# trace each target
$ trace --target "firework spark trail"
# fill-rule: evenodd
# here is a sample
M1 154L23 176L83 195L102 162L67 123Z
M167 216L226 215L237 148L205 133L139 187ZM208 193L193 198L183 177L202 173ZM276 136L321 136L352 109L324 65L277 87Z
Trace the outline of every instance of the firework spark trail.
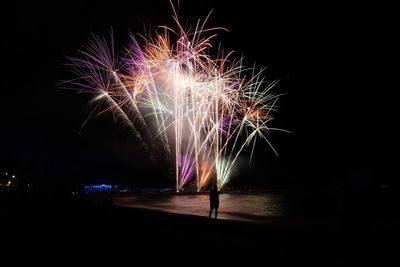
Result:
M72 71L78 78L68 81L70 86L94 95L92 102L97 103L95 107L104 106L97 115L110 111L134 131L136 137L150 153L153 158L167 161L176 183L176 191L179 191L195 176L197 191L211 183L216 183L220 189L228 182L239 156L245 147L251 146L250 161L253 156L257 138L265 140L276 154L276 150L265 136L272 131L286 131L281 129L268 127L276 108L276 101L281 95L269 93L278 81L266 84L262 76L263 70L257 71L255 67L251 68L244 67L242 57L238 60L230 60L232 52L226 54L219 48L215 56L209 55L216 30L226 30L222 28L206 28L206 23L211 12L202 23L199 19L194 29L185 30L179 22L177 11L173 5L174 19L177 27L176 31L166 26L161 26L162 31L153 37L143 37L142 47L132 34L131 41L122 57L116 57L112 37L110 44L103 38L93 35L93 40L84 49L80 50L81 58L70 58Z

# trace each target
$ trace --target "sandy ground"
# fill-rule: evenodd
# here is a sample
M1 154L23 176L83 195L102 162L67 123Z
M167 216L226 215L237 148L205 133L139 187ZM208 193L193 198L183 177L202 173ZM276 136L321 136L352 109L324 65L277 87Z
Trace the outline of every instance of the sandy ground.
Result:
M84 198L60 202L54 199L45 198L40 200L34 199L17 200L3 202L2 237L2 266L18 266L27 261L30 265L38 263L42 266L143 266L159 263L165 265L188 265L239 264L263 266L393 266L397 249L392 245L399 237L391 220L379 224L366 222L363 218L334 218L327 220L304 219L300 220L272 218L268 223L258 223L240 222L187 215L173 214L152 210L118 207L91 199Z

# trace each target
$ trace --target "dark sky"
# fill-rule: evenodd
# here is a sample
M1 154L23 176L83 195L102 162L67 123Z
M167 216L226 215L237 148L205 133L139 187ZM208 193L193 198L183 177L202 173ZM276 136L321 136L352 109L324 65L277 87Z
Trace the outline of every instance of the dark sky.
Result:
M280 110L276 117L275 126L290 130L293 134L274 133L270 138L281 156L278 160L266 144L259 143L254 161L256 174L266 179L273 173L298 177L339 175L352 169L375 170L388 167L390 155L383 150L391 145L388 137L393 135L394 120L388 118L394 108L388 104L394 89L383 84L388 73L383 74L381 59L388 57L387 46L390 36L390 17L379 16L381 11L373 6L338 4L295 3L268 1L246 0L237 5L230 1L181 1L181 19L190 23L206 16L210 10L215 9L208 25L227 27L231 32L221 34L218 39L226 49L235 50L237 56L244 55L248 65L267 66L266 78L282 80L274 91L287 93L280 101ZM78 132L90 111L87 105L88 96L57 88L58 82L69 77L68 69L62 65L68 55L76 55L76 51L88 42L91 32L102 35L108 33L113 26L117 46L122 47L127 43L128 32L139 33L162 24L173 24L169 1L131 1L127 4L119 1L86 1L80 0L60 3L10 3L3 9L2 26L2 48L1 123L0 155L4 161L10 158L25 162L35 159L40 170L58 179L131 179L135 177L159 176L157 169L133 137L106 116L91 119L82 132Z

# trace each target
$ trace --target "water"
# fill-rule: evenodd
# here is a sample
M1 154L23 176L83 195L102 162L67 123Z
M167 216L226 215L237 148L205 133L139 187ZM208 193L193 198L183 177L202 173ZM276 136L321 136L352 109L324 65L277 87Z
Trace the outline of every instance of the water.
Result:
M218 218L223 219L239 221L264 222L272 218L287 216L287 206L288 208L287 198L281 195L268 193L258 194L245 194L225 193L220 195L220 202ZM119 198L115 199L114 205L128 207L149 209L172 213L192 215L208 217L209 205L209 198L208 194L194 194L190 195L142 195Z

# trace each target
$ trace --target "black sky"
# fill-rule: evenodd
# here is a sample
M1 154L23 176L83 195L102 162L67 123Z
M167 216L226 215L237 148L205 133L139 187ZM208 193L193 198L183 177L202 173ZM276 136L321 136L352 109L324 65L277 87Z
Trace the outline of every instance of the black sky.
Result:
M381 18L380 10L372 6L341 4L290 3L285 2L249 0L240 2L210 1L181 1L180 13L183 21L190 23L206 16L210 10L214 9L208 25L227 27L231 32L222 32L218 39L227 50L235 50L237 56L245 55L247 65L267 66L266 78L282 80L274 91L287 93L280 101L280 111L276 116L275 126L290 130L293 134L274 133L271 138L281 157L276 158L266 144L259 143L254 163L257 175L268 179L270 173L303 177L325 175L339 175L352 169L373 171L390 166L389 154L383 150L392 144L386 140L393 134L394 121L389 118L394 106L387 105L394 89L384 85L381 59L387 56L387 44L391 25L388 18ZM69 77L68 70L62 63L90 40L90 33L105 34L113 27L117 47L124 47L129 32L142 33L161 24L172 24L172 11L168 1L145 0L126 3L115 1L66 1L62 3L9 3L3 11L2 23L3 67L0 116L1 120L0 156L4 159L11 158L26 162L35 159L43 172L60 179L126 179L135 176L159 176L157 169L133 137L106 116L91 119L84 129L80 129L90 111L86 104L88 96L57 88L58 82Z

